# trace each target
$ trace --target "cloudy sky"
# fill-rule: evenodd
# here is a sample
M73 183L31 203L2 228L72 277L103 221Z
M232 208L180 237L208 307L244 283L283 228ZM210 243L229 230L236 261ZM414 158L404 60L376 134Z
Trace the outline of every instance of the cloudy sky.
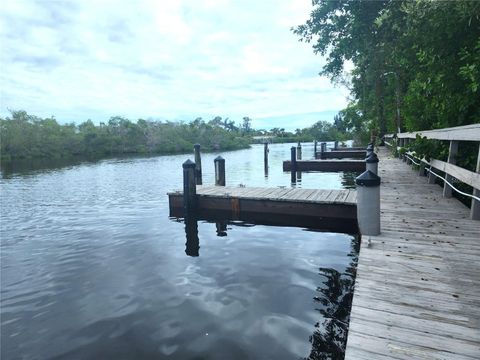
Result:
M311 45L299 42L289 28L305 21L311 9L311 0L141 0L137 1L99 0L5 0L0 9L1 83L0 116L8 116L8 109L22 109L42 117L53 115L61 122L80 122L90 118L95 122L106 121L110 116L121 115L133 119L141 118L187 120L200 116L209 119L216 115L240 121L243 116L251 116L255 128L284 127L288 129L307 126L318 120L332 120L333 115L346 105L347 89L335 87L325 78L318 76L323 60L312 52Z

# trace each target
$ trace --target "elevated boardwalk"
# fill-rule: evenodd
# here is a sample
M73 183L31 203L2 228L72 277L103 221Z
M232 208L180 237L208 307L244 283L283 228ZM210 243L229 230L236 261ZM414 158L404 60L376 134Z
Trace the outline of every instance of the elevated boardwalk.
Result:
M381 191L381 219L382 233L378 236L363 236L359 258L345 360L396 359L433 359L471 360L480 358L480 221L469 220L469 210L456 199L442 197L442 187L431 184L402 161L393 157L385 148L379 151L379 174L382 178Z
M240 187L208 186L197 186L197 209L196 214L199 218L215 220L217 218L251 221L264 224L279 224L289 226L309 226L328 231L333 231L347 233L357 233L356 190L331 190L284 188ZM180 190L169 194L170 216L175 217L184 217L183 200L183 194Z

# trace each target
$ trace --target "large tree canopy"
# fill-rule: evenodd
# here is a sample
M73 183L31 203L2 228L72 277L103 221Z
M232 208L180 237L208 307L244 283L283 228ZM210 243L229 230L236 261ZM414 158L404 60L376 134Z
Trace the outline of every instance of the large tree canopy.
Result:
M369 122L370 128L378 128L380 132L404 130L420 130L480 122L480 29L480 1L441 1L419 0L393 1L341 0L313 0L313 8L309 21L293 29L300 39L312 43L314 51L325 56L327 60L320 73L338 82L344 77L344 66L347 61L354 65L350 81L354 102L348 107L360 110L353 113L346 109L344 113L362 117L364 123Z

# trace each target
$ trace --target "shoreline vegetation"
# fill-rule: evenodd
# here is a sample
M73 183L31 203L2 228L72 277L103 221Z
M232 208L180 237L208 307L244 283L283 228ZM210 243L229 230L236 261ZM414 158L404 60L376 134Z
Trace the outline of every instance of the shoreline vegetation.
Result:
M251 127L252 120L246 116L238 126L227 118L223 119L218 116L208 121L198 118L190 122L157 121L140 119L135 122L120 116L111 117L107 123L101 122L97 125L88 120L78 125L74 123L59 124L54 117L44 118L28 114L25 110L11 111L11 117L0 118L0 150L2 163L18 160L53 159L61 159L81 157L98 159L121 156L150 155L166 155L190 153L195 143L201 144L203 152L236 150L248 148L252 144L265 142L264 137L269 137L268 141L274 143L317 141L326 141L338 139L345 140L352 138L352 134L340 127L339 117L332 123L325 121L319 121L310 127L289 132L282 128L265 129L256 130Z

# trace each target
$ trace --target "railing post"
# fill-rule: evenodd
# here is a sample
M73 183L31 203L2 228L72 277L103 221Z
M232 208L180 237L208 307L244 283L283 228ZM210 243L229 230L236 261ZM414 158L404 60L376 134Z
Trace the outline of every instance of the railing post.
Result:
M430 165L430 170L428 174L428 184L435 184L436 180L436 176L431 173L432 168Z
M318 158L317 157L317 140L314 140L314 159Z
M296 171L297 167L296 158L296 149L293 145L291 148L291 183L296 183Z
M400 138L399 141L399 147L402 148L404 147L404 138ZM398 151L398 158L401 159L403 158L403 155L401 151ZM401 148L400 150L402 150Z
M379 160L377 154L376 154L373 152L369 154L365 160L366 164L366 170L368 170L377 175L378 173L378 164Z
M371 171L367 170L355 179L355 182L357 186L357 216L360 233L363 235L380 235L380 185L381 179Z
M183 195L184 217L186 218L195 211L196 207L196 193L195 172L195 168L196 164L190 160L186 160L182 165L183 169Z
M297 160L301 160L302 158L302 149L300 141L299 141L297 145Z
M403 162L406 162L408 164L407 160L408 160L406 152L407 152L406 145L407 147L409 139L407 138L405 138L403 142L404 145L403 146L405 149L405 151L402 158Z
M225 186L225 159L220 156L218 156L214 159L215 175L215 185L220 186Z
M480 220L480 201L473 199L471 201L471 205L470 218L473 220ZM479 150L477 158L476 172L480 174L480 144L479 146ZM480 189L474 189L473 191L473 195L477 197L480 197Z
M418 176L425 176L425 163L420 159L419 158L420 164L418 174Z
M200 144L195 144L194 147L195 170L196 184L198 185L202 185L202 170L201 159L200 148Z
M451 164L455 164L456 162L456 158L458 151L458 141L452 141L454 140L450 141L448 160L446 161ZM448 198L452 196L452 189L445 181L444 183L443 196ZM446 174L445 179L450 182L452 182L452 178L450 175Z

